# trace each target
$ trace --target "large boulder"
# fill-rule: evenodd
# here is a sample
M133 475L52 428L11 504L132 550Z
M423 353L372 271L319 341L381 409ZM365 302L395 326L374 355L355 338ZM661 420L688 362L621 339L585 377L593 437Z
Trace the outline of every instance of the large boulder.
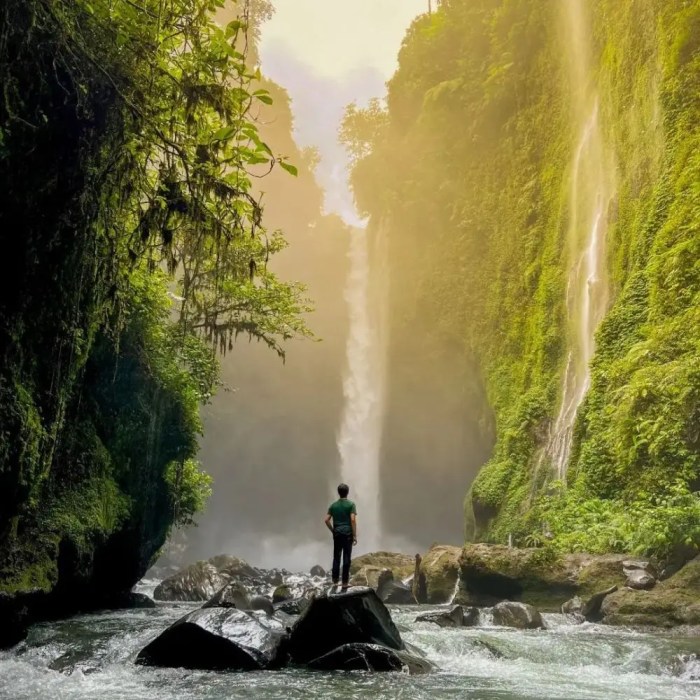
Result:
M502 626L511 627L519 629L545 629L544 622L538 610L530 605L522 603L509 601L505 601L495 605L492 611L494 624Z
M376 591L380 591L382 587L394 580L393 572L389 569L366 565L357 571L350 580L349 585L355 587L368 587L372 588Z
M350 571L352 577L365 566L370 566L379 569L388 569L392 571L395 580L403 580L409 577L413 573L415 564L415 559L414 555L407 555L396 553L380 551L366 554L352 559Z
M500 545L478 544L469 544L462 550L459 562L461 573L461 586L456 602L471 605L492 605L503 600L523 601L545 611L558 611L563 603L577 595L583 598L587 598L614 585L623 586L626 579L622 564L626 558L622 555L592 555L580 553L559 555L545 548L518 549Z
M381 600L385 603L391 605L411 605L417 603L413 591L411 587L399 581L391 580L383 585L378 592Z
M459 577L459 563L462 550L458 547L443 545L433 545L421 560L418 574L421 580L418 585L419 590L425 591L425 600L420 600L421 603L436 604L450 603L455 599Z
M204 604L203 608L217 607L228 608L236 608L240 610L248 609L249 598L247 589L241 584L237 582L232 582L225 585L218 591Z
M357 643L374 644L396 650L405 650L404 643L387 609L373 589L362 588L335 595L326 595L314 598L292 628L289 650L292 658L295 662L304 664L324 656L340 646Z
M310 576L317 578L326 578L327 574L324 568L319 565L314 565L310 570Z
M653 626L669 628L678 625L700 625L700 557L696 557L671 577L658 583L652 590L637 590L626 588L620 590L606 598L602 605L602 619L605 624L616 624L628 626Z
M378 672L389 672L394 671L407 672L411 675L429 673L432 669L431 663L425 659L404 651L396 650L373 644L354 643L343 645L314 660L309 662L308 667L314 670L328 671L333 670L360 670Z
M246 582L251 588L265 584L263 573L252 567L239 558L227 555L219 555L206 561L199 561L189 566L161 582L154 591L154 599L165 601L208 601L227 584L233 581Z
M211 670L258 670L280 667L286 660L284 649L287 636L281 624L265 625L252 615L232 608L209 608L197 610L183 617L168 628L142 650L137 657L136 663L153 666Z
M416 622L425 622L435 624L441 627L456 628L467 626L473 626L478 619L478 609L469 607L466 611L462 606L457 605L447 611L438 611L421 614L416 618Z

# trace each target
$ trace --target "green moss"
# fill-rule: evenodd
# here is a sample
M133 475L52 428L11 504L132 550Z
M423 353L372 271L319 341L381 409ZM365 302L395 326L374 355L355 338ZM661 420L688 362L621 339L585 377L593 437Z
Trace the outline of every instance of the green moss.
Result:
M607 266L612 295L610 308L597 334L591 388L579 412L565 489L555 484L544 447L557 412L567 355L567 276L572 264L569 248L571 166L577 135L571 118L574 86L566 68L558 3L480 0L467 3L444 2L438 12L415 21L402 48L398 71L389 83L388 120L370 155L360 161L353 181L360 206L378 219L389 221L393 354L399 358L407 341L426 344L438 337L461 343L468 361L479 367L496 421L496 445L465 500L467 537L502 543L513 537L516 543L551 541L559 551L635 551L664 557L680 544L700 547L697 522L700 482L700 368L697 361L700 344L700 131L700 10L696 3L675 4L659 0L596 0L584 4L590 20L590 70L585 79L599 94L600 117L615 194L607 210ZM431 341L416 338L415 327L432 328Z

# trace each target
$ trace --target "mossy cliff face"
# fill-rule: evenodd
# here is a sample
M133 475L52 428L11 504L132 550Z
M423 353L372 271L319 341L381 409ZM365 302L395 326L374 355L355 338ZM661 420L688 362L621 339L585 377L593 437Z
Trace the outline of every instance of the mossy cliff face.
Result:
M417 19L403 44L398 71L389 84L388 117L377 127L370 154L359 161L352 177L360 207L384 223L390 251L390 398L405 396L408 384L401 370L404 355L420 353L432 359L425 381L448 374L443 402L449 406L456 385L461 390L464 430L481 436L478 448L459 448L466 477L476 454L488 447L492 421L496 444L472 485L465 503L468 539L536 545L551 541L558 550L639 551L664 557L682 544L700 544L700 506L694 493L700 485L700 377L698 365L700 278L699 105L700 6L646 0L577 2L578 15L563 17L563 3L491 0L462 3L445 0L437 13ZM577 170L577 156L594 104L605 200L600 207L606 297L605 315L596 335L589 390L575 415L563 488L550 450L578 319L567 300L584 245L571 237L582 196L595 200L595 184ZM395 440L405 425L388 425L387 441Z

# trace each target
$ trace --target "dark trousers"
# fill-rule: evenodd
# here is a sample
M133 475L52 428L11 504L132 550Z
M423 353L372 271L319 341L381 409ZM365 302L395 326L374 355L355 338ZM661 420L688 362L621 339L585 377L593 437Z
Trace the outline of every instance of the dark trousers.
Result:
M340 571L341 553L343 558L342 567L342 583L345 587L348 583L353 542L353 536L339 533L333 533L333 549L332 582L337 583L340 578Z

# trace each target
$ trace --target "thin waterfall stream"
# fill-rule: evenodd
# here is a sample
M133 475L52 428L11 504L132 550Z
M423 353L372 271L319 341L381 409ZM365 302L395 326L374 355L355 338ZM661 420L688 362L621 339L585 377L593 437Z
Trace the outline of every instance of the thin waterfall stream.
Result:
M565 479L570 455L575 422L579 408L590 386L590 365L595 349L595 332L607 309L609 294L605 264L605 237L606 233L605 210L609 197L605 180L602 145L599 130L599 107L596 99L592 110L584 125L574 158L570 199L571 205L570 237L575 250L583 244L583 250L575 255L569 278L567 292L567 308L569 324L569 350L563 382L561 404L553 429L548 451L558 479Z
M345 294L350 318L343 390L345 403L337 443L341 461L341 478L351 486L350 498L357 499L360 545L363 551L375 551L381 540L379 465L384 398L384 367L381 322L381 304L372 303L371 252L371 230L357 229L352 234L349 253L350 269Z
M574 428L579 409L591 384L590 366L595 350L595 333L608 308L609 296L606 261L607 208L613 193L609 175L608 159L601 129L599 96L588 91L586 78L590 65L589 48L590 38L586 20L586 7L580 0L573 0L566 5L566 24L570 36L567 42L574 92L574 112L581 125L572 163L569 198L569 252L571 261L567 286L567 359L562 382L560 405L545 452L550 459L556 479L565 480L570 459Z

